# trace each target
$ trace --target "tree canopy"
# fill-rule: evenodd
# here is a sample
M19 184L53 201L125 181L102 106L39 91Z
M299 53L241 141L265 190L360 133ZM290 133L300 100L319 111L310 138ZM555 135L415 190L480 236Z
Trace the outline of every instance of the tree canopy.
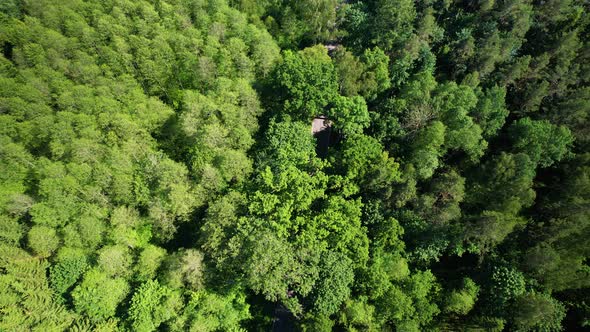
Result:
M5 0L0 2L0 331L272 331L282 329L312 331L582 331L590 326L590 115L589 6L583 0L552 1L274 0L108 0ZM312 123L322 121L321 132Z

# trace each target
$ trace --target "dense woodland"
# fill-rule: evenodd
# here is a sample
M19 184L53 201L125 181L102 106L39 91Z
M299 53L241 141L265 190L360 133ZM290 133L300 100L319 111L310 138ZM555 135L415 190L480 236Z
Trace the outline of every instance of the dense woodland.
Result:
M0 13L0 331L269 331L273 330L322 331L578 331L590 328L590 14L589 2L582 0L148 0L1 0ZM318 157L310 121L321 114L332 121L332 140L327 156Z

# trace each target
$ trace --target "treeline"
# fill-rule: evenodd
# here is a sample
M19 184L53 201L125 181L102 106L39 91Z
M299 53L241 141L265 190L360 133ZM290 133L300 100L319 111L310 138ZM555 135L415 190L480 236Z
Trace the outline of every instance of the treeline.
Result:
M73 331L269 331L279 321L301 331L542 331L581 330L590 326L590 122L590 63L588 3L577 0L530 1L372 0L357 2L331 0L265 1L242 0L44 1L8 0L0 6L0 330ZM334 136L326 158L318 158L310 120L321 115L329 117Z

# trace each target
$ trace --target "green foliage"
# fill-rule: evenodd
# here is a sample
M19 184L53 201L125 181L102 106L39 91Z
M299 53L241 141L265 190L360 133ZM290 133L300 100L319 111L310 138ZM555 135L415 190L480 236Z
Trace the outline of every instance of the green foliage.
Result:
M47 257L51 255L57 248L59 244L59 239L54 228L49 227L45 226L34 226L29 230L28 235L28 245L33 251L33 252L42 257Z
M462 288L453 291L448 295L444 309L445 312L449 312L454 313L460 315L465 315L469 313L474 306L478 296L479 288L472 279L468 278L464 278Z
M185 149L186 161L190 168L191 174L197 179L199 194L197 202L203 204L206 200L205 193L209 190L215 192L223 189L231 182L243 182L252 170L252 164L246 155L246 150L251 147L254 142L252 136L257 128L256 117L262 112L255 92L246 80L230 80L226 78L221 78L216 80L206 94L192 90L183 91L182 100L182 111L178 120L181 147Z
M525 292L525 280L523 274L514 268L502 266L494 266L491 272L490 279L490 286L489 290L492 300L490 304L492 311L499 311L508 304L508 302L519 296Z
M318 277L318 271L317 267L319 259L317 253L309 252L307 248L294 248L288 243L275 237L269 232L253 235L252 241L247 247L249 251L248 256L246 276L248 284L253 290L264 295L266 299L273 301L282 300L294 314L298 315L302 313L301 305L296 298L288 298L290 289L303 296L308 295ZM273 248L269 256L268 248Z
M362 203L360 199L351 200L347 200L339 196L330 196L319 214L315 216L313 226L317 231L315 238L319 240L325 240L329 248L333 248L351 258L356 265L362 266L368 259L368 240L367 235L361 223L361 213Z
M344 48L337 48L334 53L333 58L335 67L337 71L339 80L339 92L345 96L353 96L358 95L363 88L364 83L363 78L366 69L364 64L360 59Z
M392 285L390 289L381 297L377 301L377 306L379 318L383 323L404 330L419 330L421 326L428 324L440 311L437 306L432 300L438 292L438 287L435 276L429 271L417 271L404 280L398 285Z
M353 283L354 275L352 268L351 260L344 255L328 251L323 254L321 258L322 263L318 282L316 284L316 289L312 297L314 311L322 315L328 316L338 311L340 306L350 295L350 285Z
M326 48L320 45L317 45L298 52L286 51L283 56L283 61L279 64L275 76L275 84L280 101L285 112L297 120L308 121L315 116L322 115L326 106L334 100L338 93L338 89L337 74L331 59L328 55Z
M152 245L147 245L142 251L139 255L135 267L136 270L135 273L136 278L140 281L147 281L152 279L156 277L157 272L160 266L166 255L166 251L159 247Z
M563 166L561 174L547 183L551 195L542 199L540 205L546 222L534 229L540 236L536 237L536 243L526 251L522 261L523 268L549 289L554 290L576 289L585 288L589 279L585 277L588 272L588 265L584 262L587 251L581 239L585 238L590 230L588 220L590 173L588 154L578 156L574 161Z
M374 2L372 10L376 14L371 18L373 19L372 26L374 30L372 30L371 43L375 44L386 51L391 51L402 45L404 41L408 38L413 31L413 22L416 16L416 10L412 1L406 0L401 0L391 1L381 0Z
M345 302L343 310L338 319L338 323L344 326L349 330L354 331L374 331L378 330L378 325L374 318L375 312L375 307L367 303L367 297L362 297L358 299L350 299Z
M88 267L87 257L82 253L75 250L71 250L67 248L63 248L58 255L58 260L50 269L49 277L51 286L57 293L62 294L66 293L79 279L86 271Z
M268 166L273 170L281 170L290 165L305 168L315 159L315 146L313 136L310 135L310 128L308 124L302 122L282 121L281 122L271 121L267 131L265 147L259 154L258 164L261 169Z
M163 262L164 270L161 274L163 281L165 285L174 289L185 288L193 290L198 290L202 288L204 271L205 267L203 261L203 254L199 251L195 249L179 250L175 255L170 256Z
M424 219L437 223L442 224L461 218L461 210L459 204L463 201L465 194L465 179L460 176L456 171L452 170L451 171L435 176L430 182L424 193L419 196L416 200L416 210L421 214Z
M335 52L333 56L339 79L340 93L345 96L351 96L360 95L369 100L373 100L381 93L390 87L389 70L389 59L381 49L376 47L372 49L366 49L361 57L356 57L349 51L344 48L338 48Z
M496 211L485 210L478 216L472 217L471 223L469 224L465 235L469 243L474 244L476 247L482 254L487 252L505 240L508 235L522 227L527 222L521 217L515 216L508 213L504 213Z
M31 256L22 249L1 244L0 249L0 266L3 272L0 276L0 312L0 330L18 330L22 329L43 331L52 330L65 330L71 323L74 316L64 305L55 300L54 292L50 287L46 277L48 264L44 260Z
M570 131L567 127L560 126L556 126L547 121L535 121L528 118L524 118L513 124L510 128L510 133L514 143L514 150L527 154L534 163L538 163L540 167L548 167L568 156L570 146L573 142L573 138Z
M379 251L374 253L365 275L363 277L365 292L372 298L378 298L384 296L391 285L390 281L399 281L404 279L409 276L410 273L407 261L398 255Z
M131 303L129 309L129 319L131 323L131 328L135 331L155 331L161 324L174 316L178 308L179 300L178 295L173 293L170 289L159 285L158 281L147 281L136 290L131 299Z
M354 97L345 97L339 96L333 101L333 106L328 113L330 119L334 119L334 127L340 130L345 135L361 134L364 128L366 128L369 124L369 114L364 99L358 96Z
M105 272L110 276L118 276L127 275L130 271L131 259L129 251L125 247L119 246L104 246L98 253L97 263L101 270Z
M525 293L518 297L514 305L514 324L519 331L529 331L533 330L546 331L562 331L561 322L565 317L566 310L562 304L547 294L535 293Z
M470 87L463 85L457 85L453 83L449 83L441 86L436 90L436 95L433 99L433 104L436 109L439 109L441 119L446 126L445 137L445 147L452 150L462 150L473 160L477 160L482 156L488 144L482 138L482 130L474 121L469 112L476 107L477 100L473 91Z
M332 331L334 326L334 322L326 315L313 315L309 314L304 320L301 325L303 331L323 331L327 332Z
M551 107L551 113L548 117L551 119L552 123L564 125L571 130L572 134L575 138L574 144L580 145L587 144L590 137L588 134L588 129L586 125L588 122L588 110L590 106L588 103L590 90L587 86L583 88L569 91L567 96L562 99L555 107Z
M23 237L24 229L23 225L19 223L17 219L9 217L10 216L0 215L0 238L3 243L11 245L15 245L19 243L20 239Z
M242 11L251 15L255 22L263 23L266 27L273 35L281 47L290 48L329 40L335 33L335 29L334 25L336 18L336 14L338 2L334 0L308 0L298 1L292 0L286 1L262 0L264 1L242 0L230 2Z
M123 278L111 278L108 274L97 269L92 269L86 272L82 281L71 293L76 312L85 315L93 321L99 322L115 316L117 307L127 295L129 291L129 285Z
M240 220L240 215L247 201L245 195L235 191L231 191L216 201L211 204L207 211L203 225L201 228L201 241L203 250L212 258L218 268L226 266L232 266L233 261L241 254L242 240L236 236L236 226ZM228 246L224 244L232 243Z
M220 330L239 331L243 330L240 326L240 322L250 318L249 306L246 302L246 296L238 289L232 289L226 294L218 294L206 291L193 292L189 293L189 300L181 314L171 325L171 331L216 331Z
M473 185L468 197L471 197L473 203L481 204L481 208L515 214L522 208L530 206L535 198L535 193L532 189L533 180L535 175L535 168L534 164L528 156L524 154L511 154L503 153L482 165L478 178L478 182Z
M413 152L410 160L416 169L417 177L420 179L426 179L431 177L439 166L439 158L441 154L440 149L444 142L445 127L440 121L435 121L429 126L424 128L418 132L412 145Z
M506 89L499 86L494 86L480 94L476 108L472 111L475 122L482 128L484 137L487 138L493 137L504 125L506 117L508 116L509 112L505 105Z
M361 58L366 68L366 70L362 78L362 87L360 88L361 94L368 100L376 99L377 95L388 89L391 85L389 77L389 58L379 47L373 47L375 48L365 50Z
M352 194L357 193L361 188L363 193L382 192L386 191L391 184L399 179L399 166L382 147L380 143L375 139L369 136L363 135L355 135L347 138L344 142L340 153L334 163L341 168L346 178L350 182L348 190Z
M271 330L280 322L302 331L502 331L537 331L582 330L588 322L590 209L589 98L590 66L588 5L582 1L449 1L374 0L368 1L309 0L7 1L0 2L0 331L224 331ZM329 125L327 145L318 146L310 122L320 115Z

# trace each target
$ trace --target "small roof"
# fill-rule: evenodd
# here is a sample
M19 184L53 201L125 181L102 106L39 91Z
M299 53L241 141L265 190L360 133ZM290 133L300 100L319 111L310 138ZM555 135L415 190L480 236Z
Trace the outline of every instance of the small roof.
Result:
M312 122L311 130L312 134L316 135L320 132L325 130L331 127L332 123L331 122L326 116L321 115L316 117L315 117Z
M312 122L311 130L312 134L316 139L316 154L321 158L325 158L328 153L328 149L330 142L332 123L326 116L321 115L314 118Z

